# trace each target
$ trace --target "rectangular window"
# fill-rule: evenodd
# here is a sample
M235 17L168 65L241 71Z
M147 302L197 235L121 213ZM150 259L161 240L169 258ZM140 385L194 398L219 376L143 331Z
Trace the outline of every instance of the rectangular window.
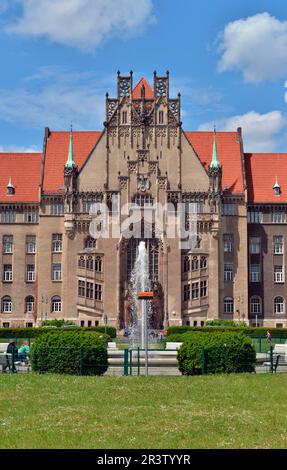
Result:
M248 210L248 215L247 213L248 219L248 223L262 223L262 220L263 216L261 211L252 210Z
M85 297L85 281L79 280L78 283L78 296L81 297Z
M97 256L95 262L95 271L98 272L102 272L102 258L99 256Z
M259 237L250 237L249 240L249 248L250 254L260 254L261 250L260 248L260 244L261 242Z
M274 250L274 254L283 254L283 236L281 235L279 236L273 236L273 242Z
M102 301L102 285L100 284L95 284L95 300Z
M33 327L33 323L31 322L27 322L26 324L26 328L32 328Z
M5 328L10 328L10 322L3 322L2 327Z
M127 122L127 111L123 111L122 114L122 124L126 124Z
M53 215L63 215L64 211L64 204L61 202L52 202L50 206L50 214Z
M224 252L233 252L233 242L234 244L233 238L233 234L224 234L223 237Z
M192 299L198 299L199 297L199 282L194 282L196 283L192 283Z
M13 253L13 235L4 235L3 238L3 253L6 254Z
M86 297L89 299L93 299L94 297L94 287L93 283L89 282L87 282L86 287Z
M275 265L274 268L274 282L276 283L280 283L284 282L283 277L283 266L281 265Z
M38 210L26 209L24 211L24 223L37 223L38 221Z
M26 278L27 282L34 282L35 280L35 265L30 264L28 265L27 266L27 274Z
M57 234L52 234L52 252L62 252L62 234L56 233Z
M12 282L13 278L12 264L4 264L3 277L3 281L6 282Z
M250 268L250 282L260 282L260 265L251 265Z
M84 200L82 204L83 209L83 213L90 213L91 207L92 209L92 213L96 213L96 208L97 206L95 201L91 200Z
M222 206L222 215L236 215L237 213L237 205L234 203L223 203Z
M186 301L190 300L190 284L188 284L184 285L184 287L183 300Z
M233 281L233 263L225 263L224 266L224 281Z
M207 281L205 280L206 281L201 281L200 284L200 297L207 297Z
M61 263L52 263L52 280L55 281L61 281Z
M163 124L164 120L164 115L163 111L159 111L159 124Z
M30 254L34 254L36 251L36 236L26 236L26 253Z
M16 221L16 211L14 210L2 210L1 213L1 223L15 223Z
M285 221L285 212L283 210L273 211L271 215L271 219L272 223L284 223Z

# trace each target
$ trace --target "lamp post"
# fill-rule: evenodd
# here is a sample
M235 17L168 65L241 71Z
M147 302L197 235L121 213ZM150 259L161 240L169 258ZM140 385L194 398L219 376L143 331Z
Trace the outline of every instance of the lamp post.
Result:
M108 316L105 314L103 318L105 327L105 334L107 334L107 330L108 320Z

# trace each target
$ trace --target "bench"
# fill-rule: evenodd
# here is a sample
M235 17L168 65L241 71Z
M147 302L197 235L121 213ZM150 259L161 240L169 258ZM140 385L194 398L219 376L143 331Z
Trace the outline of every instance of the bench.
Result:
M169 350L176 350L180 348L182 344L182 342L166 342L166 349Z
M272 372L276 373L279 366L285 366L287 369L287 344L275 344L273 350L273 359ZM263 365L269 366L270 368L271 364L271 360L263 363Z
M117 349L117 347L116 342L108 342L108 349Z
M0 353L6 353L7 349L9 343L0 343Z
M2 372L4 372L7 368L10 372L12 369L12 355L4 352L3 354L1 351L0 356L0 365L2 369Z

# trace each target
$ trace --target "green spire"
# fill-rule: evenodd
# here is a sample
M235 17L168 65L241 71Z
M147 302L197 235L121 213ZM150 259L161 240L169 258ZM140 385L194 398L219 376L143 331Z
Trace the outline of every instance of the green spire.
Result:
M218 169L220 168L220 164L218 158L217 150L216 137L216 129L214 125L214 132L213 143L213 147L212 160L210 165L210 169Z
M68 157L67 161L65 165L66 168L72 168L76 167L76 163L74 162L73 145L72 129L72 125L71 127L70 138L69 144L69 148Z

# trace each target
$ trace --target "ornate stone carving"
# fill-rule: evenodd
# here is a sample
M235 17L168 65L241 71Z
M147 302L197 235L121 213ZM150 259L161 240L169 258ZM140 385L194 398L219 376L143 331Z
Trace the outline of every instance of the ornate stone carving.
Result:
M158 166L158 162L156 161L149 161L149 166L148 164L149 172L149 173L154 174L158 173L157 172Z
M157 126L156 129L156 137L166 137L167 133L166 126L161 127Z
M122 77L120 78L119 87L119 91L120 97L127 96L129 96L130 92L130 77Z
M147 161L149 156L149 150L138 149L136 152L137 152L137 154L138 160L145 161Z
M150 187L150 182L147 176L145 175L139 175L137 179L137 188L138 190L143 192L149 189Z
M138 165L139 164L135 161L129 161L127 162L128 168L128 172L131 173L137 173Z
M180 202L180 192L174 191L169 191L167 195L167 201L170 202L174 203L175 204L179 202Z
M120 176L118 177L119 181L119 186L120 190L126 190L128 186L128 183L129 177L125 176Z
M114 113L117 107L118 103L119 102L115 99L108 99L107 102L107 117L108 121L110 120Z
M167 96L167 82L166 78L156 78L155 83L155 88L156 96L158 97Z
M121 126L119 129L119 136L122 137L129 137L130 133L130 128L127 126Z
M164 176L158 176L157 180L159 189L166 190L167 188L167 178Z
M172 114L176 119L178 122L179 118L179 102L178 100L174 100L170 99L169 102L169 108Z

